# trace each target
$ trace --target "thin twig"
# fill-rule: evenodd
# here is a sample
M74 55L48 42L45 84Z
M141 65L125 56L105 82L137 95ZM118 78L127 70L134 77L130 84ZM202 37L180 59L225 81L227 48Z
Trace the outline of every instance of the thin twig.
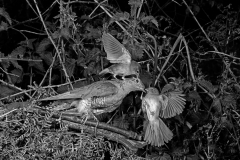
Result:
M156 80L157 69L158 63L158 56L157 45L156 38L155 40L154 36L150 35L152 34L147 33L147 36L151 38L152 39L154 43L154 48L155 46L154 51L154 58L153 56L154 60L154 70L153 75L154 73L153 82ZM155 84L156 86L156 83Z
M189 68L191 76L193 80L194 83L196 81L193 71L191 62L190 55L187 43L184 36L180 35L182 36L182 40L185 45L186 49L187 56Z
M156 85L158 80L162 74L162 73L168 62L171 56L172 56L175 49L182 38L182 36L180 33L172 48L165 62L161 68L160 72L157 77L155 81L154 86Z
M20 88L12 84L10 84L0 79L0 82L3 83L3 84L13 88L15 88L15 89L20 91L26 95L30 98L32 98L27 92ZM8 95L8 97L9 97L9 96ZM0 100L1 100L1 99L0 98Z
M73 88L73 87L70 80L65 67L62 60L60 53L55 43L50 35L45 23L41 14L41 11L40 11L38 6L36 0L34 0L34 1L36 7L41 21L48 36L48 37L53 45L55 49L58 56L58 57L63 69L63 71L66 77L66 79L68 82L72 90Z
M18 77L20 76L10 73L6 72L4 69L3 70L1 66L0 69L1 70L7 75L16 76L14 77Z
M24 90L15 94L14 94L1 98L0 101L8 98L14 97L23 93L28 92L35 91L38 89L31 89L27 90ZM51 88L64 86L70 84L68 82L63 84L58 85L54 85L41 87L41 89ZM85 78L81 79L80 79L73 82L74 83L78 82L79 81L83 81L87 79Z
M0 61L3 60L10 60L8 61L12 60L21 61L36 62L42 62L42 60L26 59L12 58L6 57L2 57L1 59L0 57Z

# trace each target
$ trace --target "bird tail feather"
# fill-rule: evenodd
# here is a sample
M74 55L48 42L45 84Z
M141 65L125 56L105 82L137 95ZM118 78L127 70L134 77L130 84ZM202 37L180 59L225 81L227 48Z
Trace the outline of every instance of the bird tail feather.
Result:
M172 139L173 135L172 131L170 130L160 118L157 119L157 120L150 122L149 123L146 130L144 140L150 144L154 146L158 146L158 147L162 146L166 141L166 143Z
M106 69L102 70L99 74L99 75L103 75L111 72L110 71L107 67Z

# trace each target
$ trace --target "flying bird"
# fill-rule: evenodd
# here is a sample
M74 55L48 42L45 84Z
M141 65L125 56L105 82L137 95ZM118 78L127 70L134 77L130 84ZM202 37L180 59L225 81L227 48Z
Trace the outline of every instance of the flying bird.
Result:
M51 97L39 100L39 101L60 100L73 100L69 107L76 107L80 116L82 116L86 120L91 117L96 119L95 115L98 115L102 113L111 112L115 110L122 102L123 98L128 94L133 91L144 91L144 86L140 79L136 78L128 78L124 80L126 81L120 81L116 79L111 80L99 81L93 83L89 85L75 89L71 91Z
M127 49L116 39L110 34L105 32L103 32L102 39L104 49L107 54L107 58L111 63L115 63L114 64L107 68L101 71L99 74L102 75L109 73L113 74L113 75L115 79L117 75L123 77L124 80L125 78L125 76L132 75L136 75L138 78L139 74L140 66L137 62L132 60L131 55Z
M160 118L160 117L165 118L169 118L181 113L182 113L185 103L186 100L183 98L184 94L180 91L175 90L170 92L164 93L159 94L159 91L155 88L151 87L146 89L147 93L146 95L142 100L142 109L143 111L147 116L149 122L146 128L144 139L145 141L154 146L158 146L159 147L163 145L169 141L173 138L173 134L172 132Z

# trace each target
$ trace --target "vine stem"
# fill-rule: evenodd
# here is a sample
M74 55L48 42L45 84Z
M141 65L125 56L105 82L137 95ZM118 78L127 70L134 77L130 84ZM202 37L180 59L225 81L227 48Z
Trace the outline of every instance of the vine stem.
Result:
M48 37L53 45L55 49L58 56L60 62L62 66L64 73L66 77L66 79L68 82L72 90L73 88L73 87L68 75L66 69L64 65L59 51L55 43L49 33L45 23L42 17L41 12L39 9L38 5L37 4L36 0L34 0L35 5L37 9L37 11L39 15L41 21L48 36Z
M168 62L171 56L172 56L175 49L182 38L182 36L180 33L172 48L166 60L160 70L160 72L157 77L155 81L154 86L158 83L157 82L162 74L162 73Z
M204 30L200 23L198 21L191 9L188 5L185 0L182 0L183 2L186 6L189 11L198 25L205 36L206 38L214 49L215 51L215 53L220 53L222 52L219 52L217 48L213 43L207 34ZM228 65L224 59L223 62L226 67ZM231 72L230 66L229 68L226 69L230 72ZM218 54L221 58L223 58L219 55L221 54Z
M32 98L27 92L20 88L12 84L10 84L0 79L0 82L8 86L16 89L27 95L29 98ZM9 98L9 96L5 97L8 98ZM0 100L2 100L1 98Z
M22 91L15 94L12 94L12 95L1 98L0 101L4 100L5 99L13 97L21 94L24 93L35 91L37 90L35 89L31 89L25 90L19 89ZM42 89L51 88L64 86L69 84L67 83L63 83L65 84L55 85L41 87ZM74 81L74 83L77 82L86 80L86 78L82 78L84 79L81 79ZM1 79L0 82L2 81Z
M182 36L182 40L186 48L186 50L188 62L190 72L193 82L197 82L196 81L193 71L191 62L189 49L186 41L185 37L181 35Z
M154 51L154 55L153 59L154 65L154 73L153 71L154 74L153 81L157 80L156 79L157 70L158 64L158 58L157 47L157 43L155 38L153 37L155 36L150 35L152 34L147 33L147 36L151 38L152 39L154 43L154 48L155 46ZM156 83L155 84L156 86Z

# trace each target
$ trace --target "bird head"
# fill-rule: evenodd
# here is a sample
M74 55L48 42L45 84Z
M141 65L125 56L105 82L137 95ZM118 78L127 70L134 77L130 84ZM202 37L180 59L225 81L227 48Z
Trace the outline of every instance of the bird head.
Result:
M124 89L128 89L130 91L137 91L137 90L145 92L145 87L144 85L139 78L126 78L123 82Z
M131 72L137 75L138 78L139 76L141 67L140 64L139 65L136 61L132 61L130 65L130 68Z
M147 93L148 94L155 95L159 95L159 91L156 89L158 88L150 87L146 89L145 89Z

